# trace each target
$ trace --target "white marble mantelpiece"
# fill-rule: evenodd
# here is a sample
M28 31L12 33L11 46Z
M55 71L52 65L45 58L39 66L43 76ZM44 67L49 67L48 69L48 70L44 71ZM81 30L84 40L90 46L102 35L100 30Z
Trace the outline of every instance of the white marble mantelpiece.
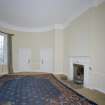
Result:
M73 56L69 57L69 70L70 68L69 72L69 76L70 74L69 79L73 80L73 64L79 64L84 66L84 85L85 87L89 87L90 83L89 77L91 72L91 68L90 57L86 56Z

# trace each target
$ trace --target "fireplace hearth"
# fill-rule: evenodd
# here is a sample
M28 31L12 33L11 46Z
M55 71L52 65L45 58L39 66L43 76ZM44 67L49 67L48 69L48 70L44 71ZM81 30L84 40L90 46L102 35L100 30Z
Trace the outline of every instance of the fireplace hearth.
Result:
M75 83L82 84L84 83L84 66L79 64L73 64L73 69L74 71L73 76L73 80Z

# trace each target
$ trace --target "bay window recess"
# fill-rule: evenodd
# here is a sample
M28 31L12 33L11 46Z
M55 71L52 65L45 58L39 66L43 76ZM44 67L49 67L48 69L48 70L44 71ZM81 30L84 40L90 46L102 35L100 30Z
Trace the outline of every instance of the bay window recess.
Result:
M13 72L12 67L12 43L11 36L3 33L0 33L0 75L4 74L11 73Z

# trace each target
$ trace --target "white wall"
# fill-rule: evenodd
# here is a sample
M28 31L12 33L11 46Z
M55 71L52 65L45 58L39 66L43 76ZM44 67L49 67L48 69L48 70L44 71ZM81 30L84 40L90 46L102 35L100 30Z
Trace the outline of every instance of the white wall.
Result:
M55 73L60 74L64 73L63 72L64 60L64 42L63 38L64 40L63 34L64 36L63 31L64 30L55 30L54 33L55 31L54 36L54 63L55 61L54 65L55 64L54 66L55 70L54 68L55 72Z
M15 72L17 69L18 60L18 56L19 48L30 48L32 53L31 62L31 67L33 71L39 71L40 67L40 49L43 48L52 48L54 51L54 38L53 31L50 31L50 32L30 33L19 33L15 34L15 36L13 38L13 67Z
M32 53L31 62L31 68L33 69L29 71L35 71L40 72L40 49L43 48L52 48L53 50L53 61L54 65L53 69L54 68L53 72L56 74L64 73L63 72L63 50L64 52L63 47L63 30L54 30L46 32L21 32L5 29L0 27L0 31L1 30L5 32L13 33L14 34L13 39L13 66L14 72L17 72L18 66L18 60L19 48L30 48Z
M103 91L105 92L105 57L105 3L104 3L100 5L99 6L90 8L90 9L77 18L71 23L70 23L69 27L67 27L64 31L64 44L65 54L64 52L65 58L65 65L66 73L67 75L69 70L68 67L67 63L68 61L68 57L71 56L89 56L91 60L92 68L92 70L90 74L91 82L91 88L95 88L101 91Z
M45 32L29 33L22 33L24 32L15 33L15 36L13 38L13 63L14 71L17 71L18 61L17 63L18 59L17 61L18 53L18 49L21 48L31 48L32 52L31 63L33 72L34 71L39 71L40 73L39 67L40 69L40 49L43 48L52 48L53 50L53 55L54 65L53 69L54 68L53 72L56 74L64 73L63 72L63 50L64 52L63 47L63 30L51 30L53 31Z
M91 19L90 24L91 25L90 30L91 34L90 35L90 53L92 60L93 68L94 72L93 70L92 73L93 75L91 77L93 81L92 82L92 87L93 87L105 92L105 3L101 4L101 5L97 7L92 9L91 15Z

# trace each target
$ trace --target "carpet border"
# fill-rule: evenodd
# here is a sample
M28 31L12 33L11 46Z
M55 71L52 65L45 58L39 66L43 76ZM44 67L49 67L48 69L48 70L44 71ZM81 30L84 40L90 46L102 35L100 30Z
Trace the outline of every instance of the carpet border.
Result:
M88 101L94 105L99 105L95 102L94 102L86 97L77 92L73 89L69 87L62 82L58 79L52 74L50 75L55 79L66 88L76 93L76 95L77 95L83 98Z

